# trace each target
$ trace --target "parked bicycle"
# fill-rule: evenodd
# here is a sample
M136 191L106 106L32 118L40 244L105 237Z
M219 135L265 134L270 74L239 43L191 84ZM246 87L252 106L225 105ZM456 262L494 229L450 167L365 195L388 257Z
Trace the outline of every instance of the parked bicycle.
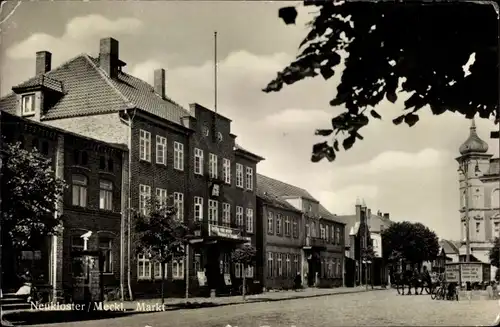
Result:
M454 300L458 301L459 300L458 295L458 291L457 293L456 286L452 283L451 283L447 286L444 284L441 285L434 290L435 291L431 293L431 299L436 300Z

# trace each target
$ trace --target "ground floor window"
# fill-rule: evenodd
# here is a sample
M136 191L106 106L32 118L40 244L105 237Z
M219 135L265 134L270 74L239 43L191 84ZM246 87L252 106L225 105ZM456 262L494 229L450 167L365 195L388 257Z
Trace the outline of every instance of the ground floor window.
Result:
M175 279L184 279L184 259L178 259L172 261L172 278Z
M103 254L104 259L103 272L104 273L112 273L113 271L113 265L112 244L112 238L102 237L100 238L99 239L99 248Z
M254 276L254 269L253 265L249 265L246 269L246 278L253 278Z
M137 275L138 279L150 279L151 277L151 264L149 258L148 258L144 255L138 255L137 264Z
M162 277L162 266L160 262L154 262L153 265L153 275L154 279L161 279Z
M240 263L235 263L235 277L238 278L242 277L242 264Z
M273 253L271 252L267 252L267 276L269 277L273 277Z

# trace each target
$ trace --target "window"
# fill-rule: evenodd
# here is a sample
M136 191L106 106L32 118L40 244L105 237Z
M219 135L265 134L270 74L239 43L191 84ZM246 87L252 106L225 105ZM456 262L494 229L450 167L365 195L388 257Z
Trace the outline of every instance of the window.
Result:
M106 168L106 160L105 156L100 156L99 167L100 170L105 170Z
M157 135L156 138L156 163L166 165L167 149L167 139L164 137Z
M35 139L32 139L32 149L40 150L39 149L39 140L37 138L33 138Z
M176 219L181 222L184 221L184 193L174 192L174 205L176 209Z
M298 238L298 224L296 220L294 218L293 225L293 236L294 238Z
M202 221L203 219L203 198L201 197L195 196L194 199L194 217L195 221Z
M498 236L500 235L498 235L500 232L500 224L499 222L495 222L494 225L495 236L499 237Z
M166 206L168 198L167 191L166 189L158 188L156 188L156 197L158 202L160 206Z
M72 204L76 206L85 207L86 207L87 201L87 179L85 176L81 175L76 175L76 174L72 176Z
M282 233L282 216L281 214L277 214L276 219L276 234L279 235Z
M285 276L290 277L291 275L291 265L290 254L287 253L286 255L285 264Z
M162 266L160 262L154 261L152 267L153 265L153 278L156 279L161 279L162 275Z
M141 129L140 132L140 160L144 160L150 162L151 160L151 133Z
M108 170L109 172L113 172L113 167L114 169L113 165L114 167L113 159L108 159Z
M72 251L83 251L84 249L84 240L82 237L78 236L72 236L71 241L71 247Z
M298 256L296 253L294 256L294 274L297 274L300 270L300 268L298 262Z
M184 146L183 144L178 142L174 142L174 169L176 169L182 171L184 170Z
M491 194L491 207L492 209L496 209L500 208L500 189L496 188L498 189L493 190Z
M140 187L139 194L139 212L145 215L147 214L148 202L150 198L151 194L151 187L147 185L140 184L139 189Z
M231 163L229 159L224 158L223 161L223 179L226 184L231 184Z
M253 190L253 169L250 167L246 167L246 189L251 190Z
M150 279L151 277L151 264L149 259L148 257L147 259L145 255L138 255L138 260L137 265L138 263L138 268L137 275L138 279Z
M253 209L249 208L247 208L246 211L246 231L250 233L253 233L254 219L253 213Z
M273 253L271 252L267 252L267 276L269 277L273 277Z
M480 222L476 222L476 234L479 234L480 232Z
M336 276L339 276L340 278L341 274L341 260L337 258L336 261Z
M99 248L103 255L104 261L103 269L103 273L112 273L113 271L113 266L112 245L112 239L110 238L99 238Z
M269 234L273 234L274 220L274 216L273 212L269 211L268 214L268 232Z
M223 215L222 219L223 225L228 226L230 225L231 220L230 218L231 208L230 204L227 203L223 203Z
M236 225L241 227L242 226L244 225L243 216L243 207L239 206L237 206L236 209Z
M212 178L216 179L218 176L218 165L217 156L214 154L210 153L209 156L209 177Z
M184 259L178 259L172 261L172 278L175 279L184 279Z
M306 223L306 227L305 225L306 229L306 236L309 237L310 235L310 227L309 223Z
M203 150L199 149L200 148L195 148L194 151L194 173L199 175L203 175L203 169L204 163Z
M22 115L31 115L35 113L35 94L29 94L27 95L23 95L22 98Z
M253 278L254 276L254 269L253 265L250 265L246 267L246 278Z
M235 277L238 278L242 277L242 264L240 263L235 263Z
M49 151L49 143L47 141L43 141L42 144L42 154L47 155L48 155Z
M217 224L218 222L218 202L215 200L208 200L208 211L209 209L208 216L209 222L212 224Z
M310 226L311 231L311 235L313 238L316 237L316 227L315 222L311 222L311 228Z
M277 254L278 271L278 276L282 276L283 275L282 258L282 254L280 253Z
M329 230L330 226L329 225L325 225L325 240L328 241L329 235Z
M113 201L113 184L111 181L105 180L100 180L100 195L99 208L105 210L110 210L110 212L113 208L112 199Z
M336 240L335 235L335 228L336 227L332 226L331 231L331 240L332 244L335 244Z
M320 224L320 237L321 239L325 239L325 228L323 224Z
M236 165L236 186L242 188L243 188L243 165L242 165L238 163Z
M287 215L285 218L285 234L286 236L290 236L290 219Z
M341 240L340 227L336 227L335 230L336 235L335 236L336 244L339 245L341 244Z

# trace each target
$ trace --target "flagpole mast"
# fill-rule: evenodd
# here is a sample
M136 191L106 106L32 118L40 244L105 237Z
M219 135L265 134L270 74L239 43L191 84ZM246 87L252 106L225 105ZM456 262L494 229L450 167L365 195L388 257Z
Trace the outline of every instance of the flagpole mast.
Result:
M217 68L218 64L217 55L217 31L215 31L214 34L214 110L216 114L217 112L217 86L218 88L217 81L217 72L218 74Z

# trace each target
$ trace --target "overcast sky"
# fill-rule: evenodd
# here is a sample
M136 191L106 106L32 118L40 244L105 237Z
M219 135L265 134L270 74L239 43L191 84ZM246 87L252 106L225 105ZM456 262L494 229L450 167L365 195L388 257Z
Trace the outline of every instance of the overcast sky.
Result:
M218 106L220 113L232 119L232 128L240 145L266 158L258 167L258 172L307 189L335 214L352 214L357 196L363 198L372 211L389 212L393 220L420 221L436 231L440 237L458 239L460 234L457 165L458 148L468 135L470 122L461 116L451 114L433 117L424 107L419 124L412 128L392 125L391 121L402 107L401 101L395 104L381 103L378 110L385 119L380 122L373 122L361 132L366 138L348 152L342 152L335 163L322 162L315 164L310 162L311 146L322 138L314 136L315 128L328 128L330 119L344 109L329 107L328 102L335 94L340 75L326 83L319 78L298 83L277 93L267 94L260 91L297 53L297 47L307 31L306 22L310 8L300 11L297 26L285 26L277 16L278 9L285 3L241 2L100 2L24 2L2 27L1 52L1 95L7 94L12 86L32 76L35 70L35 51L47 50L53 53L53 67L83 52L97 56L100 38L111 36L120 41L120 58L127 63L126 71L151 83L154 68L166 68L167 95L183 105L196 102L213 109L213 31L218 30L219 85ZM498 143L488 139L493 123L483 120L477 120L478 132L490 145L490 150L498 156Z

